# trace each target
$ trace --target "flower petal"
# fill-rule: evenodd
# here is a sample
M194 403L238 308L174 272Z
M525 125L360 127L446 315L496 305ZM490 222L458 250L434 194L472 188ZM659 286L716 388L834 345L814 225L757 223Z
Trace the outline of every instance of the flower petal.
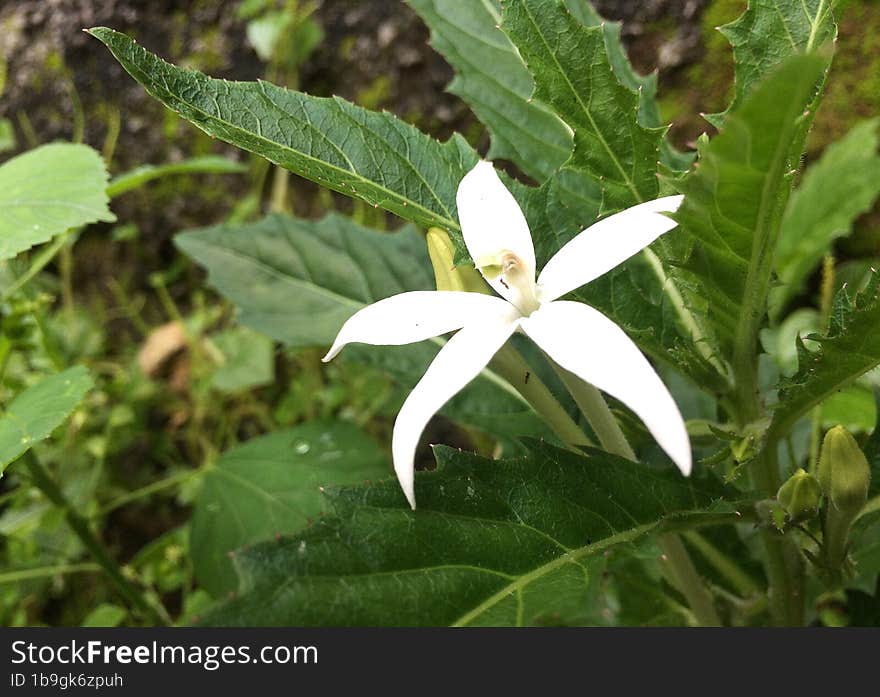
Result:
M437 355L421 380L409 395L399 413L394 425L392 444L393 464L400 484L411 506L415 510L414 477L414 455L421 435L430 418L453 396L472 380L486 365L518 327L520 315L511 305L504 303L504 310L475 323L468 324L450 339Z
M472 321L480 321L485 314L496 314L510 307L508 303L495 297L478 293L454 291L413 291L389 297L361 309L345 322L331 348L322 360L326 362L335 357L346 344L356 342L377 345L399 345L417 342L459 329Z
M683 196L669 196L639 204L603 219L581 232L558 251L548 262L538 278L541 301L546 302L554 300L600 276L618 265L652 243L656 238L674 228L678 223L660 213L676 211L682 200Z
M638 348L617 325L597 310L581 303L566 301L558 301L543 305L539 310L521 321L521 328L551 359L570 372L620 400L640 417L656 440L685 475L690 474L692 458L690 443L683 419L675 402L660 378Z
M502 182L492 164L481 160L460 182L457 193L458 214L465 243L472 258L479 268L480 264L490 263L505 251L512 252L522 262L523 270L530 280L534 280L535 266L535 253L528 224L517 202ZM512 301L509 290L502 282L503 278L489 274L483 274L487 281L500 295Z

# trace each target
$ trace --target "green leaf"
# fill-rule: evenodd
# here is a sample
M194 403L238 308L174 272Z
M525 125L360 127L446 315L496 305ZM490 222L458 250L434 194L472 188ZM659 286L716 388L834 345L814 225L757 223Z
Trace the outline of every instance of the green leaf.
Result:
M727 111L717 114L706 115L707 120L717 127L721 126L729 111L735 110L758 83L770 74L791 56L817 51L836 37L837 29L832 12L833 0L750 0L746 11L735 21L719 28L732 45L735 62L735 97Z
M583 188L595 188L602 193L600 215L655 198L658 192L657 171L659 151L664 129L644 127L638 120L639 98L635 92L621 84L609 61L605 43L605 32L601 26L586 27L575 18L560 0L524 0L505 4L502 27L517 47L535 81L535 97L552 108L574 131L574 151L562 171L573 173L584 180Z
M93 385L92 379L84 366L77 366L45 378L17 395L0 415L0 477L9 464L19 457L36 443L48 437L73 411Z
M207 471L191 522L190 543L195 574L199 583L215 596L235 589L236 579L230 555L245 545L300 529L324 508L323 486L361 483L365 480L388 476L390 469L387 456L375 442L354 425L341 421L331 422L314 422L256 438L223 454Z
M799 349L799 369L793 377L783 379L779 385L779 403L775 410L770 428L771 435L784 435L798 419L815 406L865 373L880 364L880 309L880 275L874 272L867 288L852 298L845 286L837 295L828 334L823 337L814 335L809 338L819 343L819 348L812 353L801 342Z
M395 480L331 493L336 513L295 535L257 545L235 556L241 583L238 595L203 618L208 625L532 625L585 613L591 594L588 561L616 544L629 542L662 529L720 522L734 516L731 506L717 501L727 491L715 482L685 478L670 470L657 470L594 450L584 456L532 442L533 453L522 459L491 461L447 448L435 448L439 471L416 474L417 511L410 511Z
M218 174L241 173L248 171L245 165L221 156L203 156L163 165L143 165L113 178L107 188L107 195L114 198L137 188L149 182L166 176L182 174Z
M273 214L253 224L216 226L180 234L174 239L180 249L209 270L209 282L238 307L240 322L288 345L298 347L329 346L345 321L362 306L401 292L434 289L425 242L412 226L390 234L374 231L335 213L317 221L304 220ZM467 425L509 438L520 435L546 435L545 425L511 388L487 370L476 380L444 407L443 413ZM342 357L385 369L406 388L416 385L442 344L440 340L400 347L347 347Z
M782 284L771 292L771 313L778 316L788 301L802 291L807 278L831 247L835 239L849 234L855 218L870 209L880 193L880 157L878 153L880 117L858 123L845 137L829 146L818 161L809 167L802 181L792 194L783 218L774 266Z
M211 378L211 383L214 388L224 392L237 392L268 384L274 380L274 353L272 340L262 334L243 327L236 327L212 336L211 341L220 354L221 359Z
M98 153L87 146L70 144L49 144L10 159L0 166L0 260L10 258L71 228L98 221L112 222L116 219L107 206L107 174L103 161Z
M136 44L130 37L106 28L95 28L89 32L108 46L119 62L151 95L207 133L263 157L321 185L378 206L425 227L438 226L458 233L455 196L460 179L479 160L475 151L457 134L442 144L387 113L370 112L339 98L318 98L263 82L228 82L168 64Z
M179 234L174 241L182 251L209 270L209 283L238 306L241 322L273 338L295 347L330 345L344 322L361 307L391 295L412 290L434 290L425 241L411 225L394 234L384 234L358 224L343 215L332 213L317 222L275 214L251 224L224 224Z
M515 48L498 26L501 20L498 3L493 0L463 3L457 0L408 0L408 4L418 13L431 30L431 44L455 68L456 76L447 88L468 103L482 123L486 125L492 137L488 157L509 159L518 165L525 173L539 181L543 181L556 171L570 156L572 145L571 134L563 122L538 101L531 99L535 84Z
M118 605L106 603L101 603L91 611L88 614L83 620L81 626L84 627L116 627L120 625L128 615L128 611L125 608Z
M747 380L754 375L758 334L764 321L772 271L772 262L783 210L811 116L804 113L812 103L827 62L818 56L798 56L787 61L779 70L759 86L727 120L722 133L701 147L698 169L674 183L686 197L674 217L690 244L679 260L676 273L688 303L704 327L716 337L723 358L732 364L738 379ZM743 382L743 395L751 389Z

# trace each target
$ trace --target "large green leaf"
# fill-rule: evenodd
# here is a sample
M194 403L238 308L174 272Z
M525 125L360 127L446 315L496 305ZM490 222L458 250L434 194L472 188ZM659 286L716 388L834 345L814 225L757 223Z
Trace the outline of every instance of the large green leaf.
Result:
M92 379L84 366L77 366L47 377L20 393L0 413L0 477L8 465L38 442L48 437L71 413L93 385Z
M858 123L842 140L829 146L818 161L809 167L802 181L792 194L783 218L775 260L775 267L782 285L771 292L771 313L778 315L788 301L802 290L808 276L831 247L834 239L848 234L856 217L870 209L880 193L880 157L878 153L880 117Z
M523 0L505 4L502 27L518 49L535 81L535 97L552 108L574 131L574 148L572 157L562 169L580 177L601 192L601 206L598 212L602 214L655 198L658 192L657 169L660 145L665 129L643 126L639 121L639 99L636 93L621 83L611 66L605 44L605 32L601 26L585 26L574 17L561 0Z
M488 158L504 158L513 161L527 174L540 181L551 175L569 158L572 147L571 134L563 122L538 101L530 99L535 85L516 50L498 26L501 20L500 11L495 0L464 2L457 0L407 0L430 28L432 46L446 58L456 71L456 77L447 88L467 102L493 136Z
M195 574L200 584L215 596L236 589L236 579L229 553L254 542L300 529L323 509L324 499L319 488L331 485L355 484L387 476L391 472L387 456L375 442L351 423L339 422L314 422L254 439L225 453L208 468L190 525L190 543Z
M743 400L754 399L749 381L754 380L758 332L764 322L772 272L773 254L778 238L782 214L811 116L805 113L813 102L827 63L821 56L795 56L764 82L729 116L721 133L701 148L698 169L675 183L686 196L675 217L692 244L680 260L678 273L690 307L695 311L702 310L701 324L712 329L724 358L732 364L740 380Z
M88 146L71 144L52 144L42 146L11 159L0 166L0 260L10 258L71 228L98 221L112 222L116 219L107 206L108 198L106 192L108 175L100 155Z
M424 239L411 226L392 234L376 232L335 213L315 222L274 214L252 224L220 225L177 235L176 244L187 254L209 270L209 282L237 306L241 322L293 347L330 345L346 319L365 305L401 292L434 288ZM510 388L487 370L444 408L442 412L461 422L500 436L543 435L548 432L539 418ZM347 360L354 360L384 368L405 387L412 387L421 377L443 343L438 341L400 347L348 347L342 356Z
M439 471L416 475L417 511L410 511L395 480L332 493L335 512L299 534L260 544L235 556L242 584L236 597L206 615L203 622L213 625L533 625L557 615L565 618L584 614L590 596L588 562L615 544L629 542L662 529L720 522L734 517L733 507L718 500L727 492L714 481L685 478L670 470L657 470L594 450L584 456L533 442L533 452L523 459L490 461L446 448L436 448Z
M809 338L819 343L819 348L813 353L799 341L799 367L794 376L781 380L779 387L779 403L776 407L770 429L771 436L779 437L785 434L797 420L815 406L880 363L880 277L875 271L866 289L853 298L845 286L837 295L828 334L823 338L812 334Z
M735 98L726 112L705 116L710 123L720 127L729 111L736 109L756 85L792 55L817 51L835 38L837 29L832 12L833 0L750 0L746 11L738 19L720 28L732 45L736 65L735 72Z
M318 98L263 82L232 82L210 78L201 73L173 66L145 50L125 35L106 28L96 28L89 32L105 44L121 64L151 95L207 133L263 157L321 185L375 205L424 226L439 226L455 232L459 229L454 198L460 179L478 160L476 152L457 134L442 144L388 113L368 111L339 98Z
M434 289L425 242L415 229L409 226L394 234L384 234L358 224L346 217L333 213L316 222L275 214L249 224L224 224L179 234L174 241L181 250L208 269L210 283L236 304L243 323L291 346L321 346L331 344L345 320L365 305L401 292Z

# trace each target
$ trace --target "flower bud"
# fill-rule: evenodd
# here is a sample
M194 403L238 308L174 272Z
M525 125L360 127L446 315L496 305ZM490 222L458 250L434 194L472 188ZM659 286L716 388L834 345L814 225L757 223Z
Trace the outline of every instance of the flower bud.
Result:
M784 508L791 522L798 523L814 517L817 513L822 493L822 489L818 480L803 469L798 469L778 490L777 499Z
M462 266L456 267L454 263L454 246L446 231L432 226L427 232L426 239L429 255L434 272L437 290L476 292L489 294L490 290L477 270L468 266Z
M870 481L870 468L865 456L850 433L841 426L836 426L828 431L823 442L817 473L823 491L837 510L855 516L864 506L867 498Z

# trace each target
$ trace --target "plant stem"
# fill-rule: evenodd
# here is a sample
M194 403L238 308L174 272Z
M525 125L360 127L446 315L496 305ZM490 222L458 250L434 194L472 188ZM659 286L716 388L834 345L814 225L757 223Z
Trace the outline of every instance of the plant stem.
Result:
M745 571L733 560L719 550L697 531L686 531L682 535L688 542L694 548L723 576L727 579L740 595L746 598L760 594L762 590L749 574Z
M715 609L712 597L699 576L687 551L678 535L670 533L665 533L658 536L658 543L663 553L662 563L666 566L674 584L686 599L693 614L700 626L721 626L721 622Z
M559 403L543 382L532 372L530 367L516 349L509 345L504 345L490 362L491 369L508 382L536 411L566 446L593 445L589 438Z
M50 474L36 459L30 454L25 460L33 482L55 506L62 510L69 526L107 575L116 591L128 604L157 625L165 624L161 614L146 600L142 594L123 574L119 566L112 558L104 546L91 530L88 521L77 512Z
M765 529L760 533L765 549L765 568L769 584L768 596L771 613L775 624L779 626L801 626L803 622L804 587L803 566L799 551L790 539L773 530ZM774 497L780 485L776 455L776 440L766 445L752 470L753 485L768 497Z
M15 570L3 573L0 573L0 584L12 583L34 579L65 574L85 572L100 572L102 568L98 565L93 563L81 563L77 564L66 564Z
M554 363L554 367L580 409L589 422L604 449L611 453L619 455L633 461L637 459L634 452L599 390L592 385Z
M667 566L674 585L687 600L695 618L701 626L722 626L715 610L712 597L696 570L683 544L676 534L665 533L658 536L658 543L664 556L663 563ZM637 457L599 390L553 362L554 367L592 427L601 444L608 452L635 461Z

